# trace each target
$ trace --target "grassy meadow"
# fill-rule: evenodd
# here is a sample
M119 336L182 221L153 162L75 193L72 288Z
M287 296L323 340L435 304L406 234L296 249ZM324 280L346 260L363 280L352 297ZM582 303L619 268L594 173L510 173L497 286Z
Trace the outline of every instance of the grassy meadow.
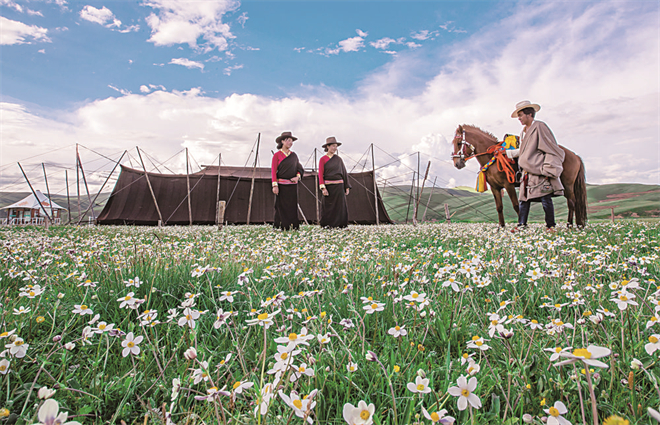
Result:
M581 230L561 228L549 234L539 224L517 234L498 230L494 224L446 224L357 226L334 232L307 225L297 232L278 232L267 226L191 227L99 227L1 228L0 277L0 424L55 423L56 418L87 424L303 424L567 424L649 424L660 405L659 374L660 335L659 222L623 221L592 224Z

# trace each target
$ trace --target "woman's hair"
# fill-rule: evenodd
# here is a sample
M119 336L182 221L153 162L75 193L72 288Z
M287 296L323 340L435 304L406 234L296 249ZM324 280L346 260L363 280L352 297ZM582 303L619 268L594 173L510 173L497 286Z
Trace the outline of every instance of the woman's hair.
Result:
M521 110L525 115L531 115L533 119L535 116L535 112L536 112L533 107L528 107Z
M283 145L282 141L278 141L276 142L277 144L277 148L278 150L282 148L283 146Z
M324 148L325 153L326 152L328 152L328 148L326 145Z

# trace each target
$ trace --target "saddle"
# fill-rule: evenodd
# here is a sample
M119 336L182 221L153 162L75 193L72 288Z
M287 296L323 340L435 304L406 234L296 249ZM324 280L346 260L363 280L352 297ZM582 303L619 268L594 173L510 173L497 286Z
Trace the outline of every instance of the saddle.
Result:
M503 148L506 150L518 149L520 144L520 140L519 136L509 134L505 134L502 144ZM515 178L514 187L520 187L522 179L522 171L518 165L518 158L513 158L514 163L513 168L515 172Z

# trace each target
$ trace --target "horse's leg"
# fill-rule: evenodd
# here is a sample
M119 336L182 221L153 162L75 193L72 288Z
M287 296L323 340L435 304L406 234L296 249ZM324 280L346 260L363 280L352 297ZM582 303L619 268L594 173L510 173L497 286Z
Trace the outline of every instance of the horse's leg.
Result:
M505 228L505 224L503 210L502 196L501 191L502 188L491 185L491 191L495 199L496 207L497 213L498 211L499 224L501 228Z
M573 222L575 207L575 196L572 188L565 187L564 194L567 200L568 212L568 226L573 228Z
M513 207L517 214L518 216L519 214L519 203L515 187L513 184L506 184L505 188L512 203Z

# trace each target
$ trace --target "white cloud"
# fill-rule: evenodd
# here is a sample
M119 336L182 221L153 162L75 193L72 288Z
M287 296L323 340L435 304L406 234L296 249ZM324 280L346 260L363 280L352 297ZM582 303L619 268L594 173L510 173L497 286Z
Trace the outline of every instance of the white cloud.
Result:
M390 44L395 43L397 41L393 39L388 37L386 37L373 42L368 43L375 48L378 49L387 49Z
M100 10L90 5L86 5L79 13L80 17L85 20L102 25L107 25L105 24L111 21L114 21L115 18L113 12L104 6Z
M235 65L227 67L223 70L223 72L224 74L229 76L235 70L241 69L245 66L242 64L238 64L240 65Z
M231 32L229 25L222 22L222 18L225 14L238 8L240 4L238 0L198 1L184 2L177 2L169 0L145 0L143 5L156 9L159 13L153 13L145 19L152 30L150 41L157 46L169 46L177 44L187 44L192 48L206 52L216 49L222 51L228 49L228 42L235 37ZM200 37L203 41L201 46L197 44Z
M184 66L190 69L197 68L198 68L202 70L204 69L204 64L200 62L192 61L188 59L184 58L174 58L168 63Z
M108 85L108 87L122 94L123 95L130 95L131 93L130 91L123 89L118 88L112 85Z
M421 41L423 41L438 35L438 31L420 30L422 31L414 32L411 34L411 38Z
M368 35L368 33L363 31L359 29L356 29L356 33L362 38L366 38Z
M0 15L0 45L8 45L30 43L26 38L31 38L39 42L52 42L47 35L48 29L39 27L35 25L27 25L21 22L8 19Z
M267 165L276 135L290 129L299 138L294 147L303 161L332 133L343 142L341 151L349 171L371 143L376 144L376 164L382 166L401 159L378 172L380 177L411 179L411 169L417 169L417 157L409 155L419 149L422 172L431 159L431 179L437 177L439 186L474 186L478 164L473 159L465 170L455 170L450 159L451 146L445 142L452 137L458 124L474 124L500 137L507 133L519 134L520 124L509 116L515 103L526 98L543 106L537 118L548 123L560 143L580 154L585 162L588 183L631 182L660 184L659 84L657 8L642 4L604 2L571 4L535 3L452 46L431 55L421 49L397 54L388 65L361 84L361 91L347 95L322 87L310 95L277 99L247 94L218 99L204 95L201 89L178 92L157 91L131 94L94 101L72 112L64 112L48 120L19 105L3 103L0 111L3 117L3 163L8 164L78 140L103 154L137 145L163 161L187 145L199 163L212 163L220 152L229 165L243 165L257 134L262 133L263 148L260 162ZM433 69L433 78L425 80L413 94L399 94L419 69ZM11 143L34 143L33 149L12 147ZM71 163L69 153L61 155L62 163Z
M43 17L43 15L40 11L30 10L32 9L27 9L27 13L30 15L35 16L39 16Z
M341 51L348 52L357 51L364 46L363 38L358 36L359 37L355 37L340 41L339 44Z
M147 86L145 85L141 85L140 88L140 92L144 93L148 93L152 90Z
M17 11L21 13L23 12L23 9L21 5L11 0L0 0L0 5L3 5L12 8Z

